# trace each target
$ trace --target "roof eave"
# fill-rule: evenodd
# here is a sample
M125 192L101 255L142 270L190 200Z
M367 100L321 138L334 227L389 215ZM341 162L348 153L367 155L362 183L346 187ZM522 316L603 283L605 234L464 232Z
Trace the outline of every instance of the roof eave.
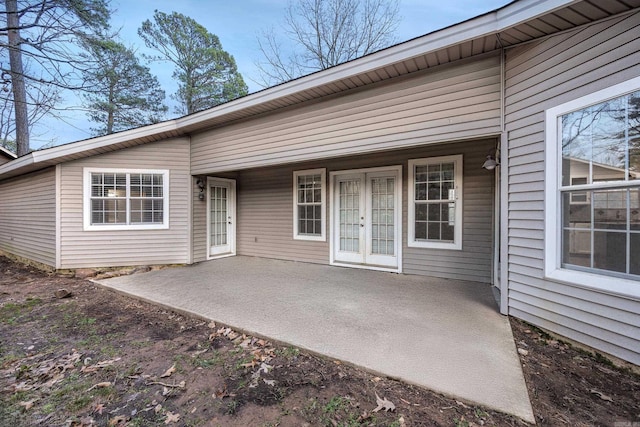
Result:
M22 169L26 172L82 156L93 155L96 149L103 148L118 149L120 144L133 139L155 137L170 131L175 135L185 134L211 126L211 122L237 112L343 79L370 72L382 67L417 57L426 53L449 47L474 39L498 33L514 26L578 2L581 0L520 0L482 15L340 65L324 70L254 93L207 110L172 120L101 137L77 142L32 153L9 162L0 167L0 179L20 174Z

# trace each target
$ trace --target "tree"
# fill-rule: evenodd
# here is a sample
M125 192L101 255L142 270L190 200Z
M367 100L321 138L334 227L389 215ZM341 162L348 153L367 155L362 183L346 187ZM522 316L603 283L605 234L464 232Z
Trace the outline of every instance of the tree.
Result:
M263 31L258 41L260 50L265 60L256 64L260 71L264 85L268 86L286 81L349 61L389 46L395 42L394 34L399 22L399 13L398 0L298 0L289 2L285 12L284 25L286 35L293 45L289 53L283 48L274 31Z
M50 111L60 100L60 89L50 85L44 85L34 84L30 81L25 82L28 111L27 115L29 127L27 132L30 136L33 132L33 125L50 112ZM13 152L17 152L15 139L16 131L16 127L13 94L9 88L10 82L9 80L2 89L3 93L0 97L0 145L8 149ZM29 74L28 68L24 73Z
M95 30L108 27L109 12L106 0L4 0L5 11L0 13L0 50L3 58L0 58L0 70L4 87L11 87L10 96L2 95L2 99L12 103L14 133L18 155L24 155L30 151L29 136L29 128L35 116L28 112L39 105L35 99L41 99L27 94L27 88L44 93L57 93L57 89L83 89L77 79L79 71L91 65L84 62L75 46ZM49 101L58 100L56 96L48 97ZM45 109L53 109L55 105L49 104ZM8 60L3 56L8 54Z
M151 74L149 68L141 65L133 50L125 46L121 43L104 38L100 40L85 43L85 47L98 66L93 69L85 70L83 74L85 81L92 82L93 88L84 95L86 105L89 110L88 116L94 122L98 123L101 127L92 129L98 136L158 122L162 120L168 108L164 104L165 92L161 89L157 78Z
M189 114L215 106L247 94L248 88L237 68L234 58L224 50L217 36L212 34L190 17L174 12L169 15L155 10L153 23L149 20L144 21L138 33L148 47L158 51L159 55L148 57L152 60L167 61L175 65L173 76L179 83L179 90L171 97L182 104L175 111L179 114Z

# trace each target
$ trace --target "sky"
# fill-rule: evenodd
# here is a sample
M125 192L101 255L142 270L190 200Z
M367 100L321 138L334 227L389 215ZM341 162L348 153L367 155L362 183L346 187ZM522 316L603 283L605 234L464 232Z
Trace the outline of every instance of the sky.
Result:
M110 7L114 10L111 21L112 27L120 30L120 35L125 45L132 47L140 54L152 52L145 47L137 32L142 22L153 17L154 10L170 13L176 11L192 18L220 39L223 49L234 56L239 70L252 93L261 89L259 72L254 64L263 58L258 48L257 38L262 31L274 28L277 32L281 25L288 0L113 0ZM399 0L400 12L400 21L396 34L398 42L406 41L491 11L507 4L512 0ZM58 145L92 137L90 130L91 124L83 111L74 111L65 114L64 120L47 119L43 121L32 131L31 145L34 150L43 146ZM169 96L177 90L177 85L172 78L173 66L167 63L148 64L153 74L157 76L167 96L166 102L170 109L167 119L174 118L172 104ZM77 103L74 99L67 97L66 102L70 104Z

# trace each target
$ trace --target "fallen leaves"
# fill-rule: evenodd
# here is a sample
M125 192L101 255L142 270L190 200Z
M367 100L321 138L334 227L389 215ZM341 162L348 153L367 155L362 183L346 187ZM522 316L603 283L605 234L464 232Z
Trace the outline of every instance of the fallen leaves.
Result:
M112 427L117 426L121 424L124 425L127 423L128 419L125 415L118 415L108 421L108 426Z
M25 411L26 411L30 410L33 406L35 402L35 400L31 400L29 401L23 401L19 402L19 406L23 407Z
M6 388L7 391L14 392L18 392L50 388L64 379L67 372L75 369L82 356L77 350L73 349L70 353L64 354L57 357L39 360L45 356L41 354L34 355L13 361L6 369L0 370L0 375L12 379Z
M385 412L391 411L395 411L395 405L385 397L386 398L381 398L377 395L377 391L375 394L377 406L373 411L373 412L377 412L384 409Z
M107 381L108 382L101 382L94 385L85 391L88 392L94 389L100 388L104 388L111 387L112 385L112 383Z
M121 358L116 358L99 362L93 365L88 365L88 362L92 359L90 358L85 359L84 366L79 370L83 373L92 373L109 366L111 366L115 363L121 360Z
M602 400L610 402L613 402L613 399L609 396L605 394L600 391L595 389L591 389L590 392L590 393L595 395L599 397Z
M175 414L169 411L168 410L166 414L165 424L169 424L179 422L180 418L180 414Z
M170 368L165 371L161 376L160 374L160 378L164 378L169 377L176 371L176 366L174 363Z

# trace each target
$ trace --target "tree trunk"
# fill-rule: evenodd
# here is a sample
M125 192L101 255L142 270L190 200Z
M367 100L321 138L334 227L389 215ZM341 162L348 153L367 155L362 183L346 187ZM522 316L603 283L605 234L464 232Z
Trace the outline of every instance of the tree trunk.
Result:
M17 12L17 0L5 0L5 5L7 13L8 37L10 69L11 82L14 101L16 134L16 139L17 155L21 156L29 153L30 149L29 144L29 129L26 90L23 70L21 44L21 39L19 29L19 16Z

